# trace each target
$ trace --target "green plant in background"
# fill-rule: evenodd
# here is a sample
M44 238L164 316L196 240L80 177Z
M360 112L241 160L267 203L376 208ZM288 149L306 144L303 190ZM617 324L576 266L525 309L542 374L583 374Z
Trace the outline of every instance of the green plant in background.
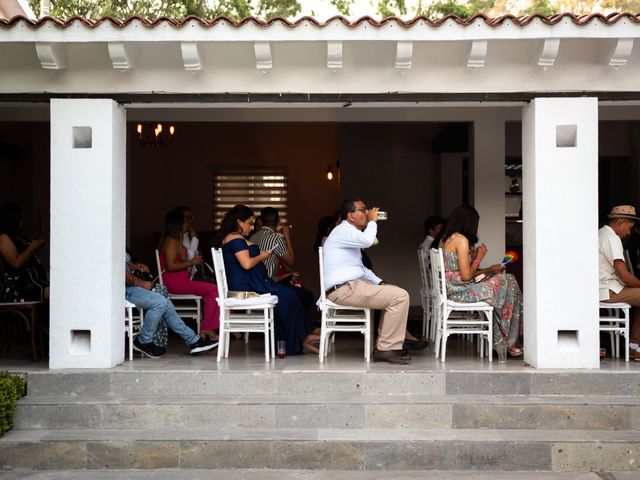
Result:
M22 376L12 375L7 371L2 371L0 374L0 437L12 428L13 417L18 399L25 395L26 391L26 381Z

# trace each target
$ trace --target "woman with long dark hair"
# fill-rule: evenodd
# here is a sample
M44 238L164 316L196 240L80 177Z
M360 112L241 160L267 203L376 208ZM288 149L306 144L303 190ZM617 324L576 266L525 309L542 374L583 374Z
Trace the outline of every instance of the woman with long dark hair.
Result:
M270 293L278 296L278 302L275 306L275 335L277 340L286 340L286 355L302 354L303 347L315 353L319 352L313 343L319 341L319 335L307 315L297 295L290 289L270 280L264 262L272 253L268 251L261 251L257 245L246 240L254 220L254 212L246 205L235 205L224 217L213 245L222 250L229 289L233 291L249 291L261 294Z
M189 268L194 265L199 265L203 263L203 257L199 255L189 260L187 251L183 244L183 237L190 227L184 218L184 212L180 210L175 210L168 213L165 218L165 224L159 247L161 268L165 270L163 281L170 294L189 294L202 296L204 304L203 315L200 334L202 338L208 338L215 341L218 337L216 330L219 326L220 311L216 300L218 293L216 285L211 283L191 280Z
M463 204L453 210L442 232L442 239L438 245L443 249L446 276L447 294L451 300L463 303L471 303L483 301L494 307L493 324L493 345L506 341L510 356L518 357L523 355L523 350L516 344L522 332L522 293L514 276L503 271L502 265L498 264L483 269L479 266L488 251L484 243L476 247L479 218L478 212L471 205ZM488 275L482 281L474 282L474 277L482 273Z
M22 232L23 224L23 213L20 207L11 203L7 203L0 210L0 302L17 302L25 300L38 301L49 299L49 283L46 273L37 256L36 252L44 246L45 240L41 238L37 238L31 241L25 239Z

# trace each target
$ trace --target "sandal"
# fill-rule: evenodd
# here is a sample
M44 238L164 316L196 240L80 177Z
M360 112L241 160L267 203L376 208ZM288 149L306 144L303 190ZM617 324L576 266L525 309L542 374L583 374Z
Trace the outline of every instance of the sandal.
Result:
M507 351L508 355L514 358L520 357L523 356L524 352L523 348L518 347L514 345L510 347L509 347Z

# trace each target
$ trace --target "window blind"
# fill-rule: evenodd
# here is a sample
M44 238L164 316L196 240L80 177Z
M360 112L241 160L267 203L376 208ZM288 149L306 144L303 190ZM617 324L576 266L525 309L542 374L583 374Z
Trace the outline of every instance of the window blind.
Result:
M278 209L282 223L288 223L288 173L282 169L277 170L251 169L252 170L239 171L229 170L219 171L214 174L214 229L219 228L222 218L234 205L243 204L251 208L258 217L262 208L271 207Z

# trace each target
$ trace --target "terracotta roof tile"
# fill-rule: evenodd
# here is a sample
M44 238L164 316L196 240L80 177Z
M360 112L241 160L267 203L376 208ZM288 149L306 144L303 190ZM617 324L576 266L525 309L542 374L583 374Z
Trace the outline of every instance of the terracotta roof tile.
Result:
M397 17L389 17L378 21L368 15L352 21L342 16L334 16L322 22L312 17L304 16L293 21L289 21L281 17L275 17L265 21L254 17L247 17L240 20L234 20L225 16L218 16L212 19L205 19L194 16L190 16L179 20L166 17L162 17L152 20L136 16L121 20L110 17L105 17L98 19L89 19L77 16L64 19L45 17L36 20L32 20L22 16L16 16L10 19L0 19L0 28L10 28L20 23L36 28L49 24L53 24L65 28L77 22L93 28L105 23L109 23L117 27L123 28L135 21L139 21L145 26L151 28L167 23L177 28L181 28L194 20L204 27L212 27L222 22L238 27L251 23L260 27L268 27L276 23L280 23L290 28L294 28L303 23L311 23L320 28L324 27L335 22L340 22L349 27L357 27L364 23L374 27L380 27L388 23L393 22L405 28L410 28L420 21L435 27L439 26L451 20L460 25L465 26L473 24L479 20L493 27L497 27L508 21L520 26L525 26L537 19L548 25L553 25L566 20L581 26L597 21L611 26L622 20L628 20L634 23L640 23L640 14L624 13L580 15L566 13L548 16L537 15L523 16L518 17L510 14L492 18L485 15L479 14L467 19L463 19L454 15L448 15L436 20L432 20L424 16L418 16L409 20L403 20Z

